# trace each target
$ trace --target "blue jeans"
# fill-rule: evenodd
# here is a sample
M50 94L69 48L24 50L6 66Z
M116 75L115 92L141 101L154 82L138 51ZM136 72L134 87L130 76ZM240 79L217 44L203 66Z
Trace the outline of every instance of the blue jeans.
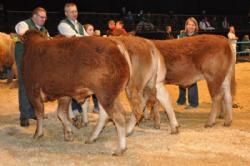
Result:
M22 63L24 48L23 44L19 42L16 43L15 52L15 58L17 67L18 77L18 82L19 86L18 93L19 104L20 116L20 120L25 119L32 119L36 117L35 115L35 111L29 101L26 95L26 92L22 76Z
M74 99L73 98L71 103L72 109L73 111L77 111L81 113L82 113L83 110L82 109L81 104L80 104ZM92 95L92 97L94 105L95 110L99 110L98 101L95 95Z
M81 104L79 103L74 99L72 99L71 105L72 107L73 112L74 111L79 111L77 112L82 113L83 112Z
M197 83L195 83L193 84L187 88L181 88L179 85L179 96L177 100L177 103L182 105L186 103L186 89L188 89L188 99L189 105L193 107L197 107L199 102L198 101L198 90Z
M98 99L97 98L95 95L92 95L92 99L94 104L94 109L95 111L99 111Z

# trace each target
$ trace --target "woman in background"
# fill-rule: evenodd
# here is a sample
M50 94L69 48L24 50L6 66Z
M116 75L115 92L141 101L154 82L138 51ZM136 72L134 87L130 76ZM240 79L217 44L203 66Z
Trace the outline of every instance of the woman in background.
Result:
M189 105L185 107L185 109L189 109L198 107L198 90L197 83L195 83L193 84L187 88L183 88L179 86L179 96L177 100L177 104L180 105L184 105L186 102L186 90L188 90L188 101ZM199 29L198 24L195 18L193 17L191 17L187 19L185 23L185 30L180 33L179 38L194 36L198 34Z

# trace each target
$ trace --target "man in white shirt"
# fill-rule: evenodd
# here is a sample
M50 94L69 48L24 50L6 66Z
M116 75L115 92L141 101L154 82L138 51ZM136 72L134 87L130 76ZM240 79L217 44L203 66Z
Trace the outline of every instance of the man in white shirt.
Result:
M236 58L237 48L237 42L238 38L235 34L235 30L234 26L230 26L229 28L228 37L229 41L230 39L231 46L233 53L235 62L236 62Z
M78 13L77 7L76 4L72 3L66 3L64 9L65 14L66 18L62 20L61 21L58 26L58 29L59 33L67 37L80 36L84 36L84 29L82 25L77 21ZM74 115L75 117L77 113L77 109L81 114L82 110L81 104L80 104L75 100L73 99L71 103L71 106L74 113L74 114L70 116L74 116L72 117L75 118Z
M58 28L59 33L67 37L78 36L83 36L84 34L84 29L82 25L77 21L78 13L77 7L76 4L72 3L66 3L64 9L65 14L66 18L59 23Z
M44 26L45 22L47 18L46 11L45 9L41 7L38 7L34 9L32 13L32 17L26 20L22 21L21 21L15 26L15 30L17 34L22 35L28 30L31 29L36 29L43 33L47 33L48 36L48 32L47 30Z
M209 22L207 17L204 18L204 20L203 18L201 22L200 20L199 26L201 30L215 30L215 28L211 26L210 22Z
M15 60L17 65L18 77L18 81L19 85L18 92L19 105L20 115L20 126L25 127L29 126L29 119L36 119L35 112L33 108L29 102L27 97L22 77L22 73L21 71L24 48L24 47L22 43L18 41L17 43L16 41L15 52ZM15 27L16 33L19 35L23 35L27 30L32 29L36 29L42 33L43 33L49 36L49 34L47 30L44 26L45 22L47 18L46 11L43 7L38 7L34 9L32 13L32 17L23 21L19 22Z

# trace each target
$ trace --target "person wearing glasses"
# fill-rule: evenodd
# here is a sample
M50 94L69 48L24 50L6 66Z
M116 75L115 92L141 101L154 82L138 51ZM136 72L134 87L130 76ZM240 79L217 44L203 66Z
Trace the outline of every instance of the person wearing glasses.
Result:
M22 62L24 49L23 43L19 41L16 42L15 51L15 58L17 67L18 75L18 81L19 85L18 94L19 105L20 115L20 126L24 127L28 127L29 125L29 119L36 119L36 117L35 112L28 99L26 95L24 84L21 73ZM17 34L22 36L26 31L31 29L35 29L43 33L49 37L49 35L48 31L44 26L45 23L47 18L46 11L43 7L38 7L33 10L31 18L21 21L15 26L15 30Z
M17 34L22 35L28 30L31 29L36 29L43 33L44 33L49 36L47 29L44 26L45 23L47 18L46 11L45 9L41 7L38 7L34 9L32 13L32 17L23 21L19 22L15 27L15 30Z
M185 105L186 103L186 92L187 90L187 94L189 105L184 108L187 109L197 108L199 104L198 93L198 88L197 83L195 83L193 84L187 88L184 88L179 86L179 96L177 100L177 104L180 105ZM193 36L198 35L199 28L197 20L193 17L190 17L186 20L185 25L185 29L180 32L179 38L189 37Z

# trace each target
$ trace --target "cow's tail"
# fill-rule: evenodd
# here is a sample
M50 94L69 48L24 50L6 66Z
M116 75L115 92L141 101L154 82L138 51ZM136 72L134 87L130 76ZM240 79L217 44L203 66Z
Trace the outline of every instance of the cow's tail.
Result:
M234 101L234 97L236 93L236 87L235 72L235 64L232 64L232 68L231 75L232 73L231 78L231 92L232 98Z
M231 87L231 92L232 100L234 100L234 97L236 93L236 87L235 72L235 68L236 58L236 54L232 47L231 43L228 39L228 43L230 47L230 51L232 55L231 64L231 84L230 89Z

